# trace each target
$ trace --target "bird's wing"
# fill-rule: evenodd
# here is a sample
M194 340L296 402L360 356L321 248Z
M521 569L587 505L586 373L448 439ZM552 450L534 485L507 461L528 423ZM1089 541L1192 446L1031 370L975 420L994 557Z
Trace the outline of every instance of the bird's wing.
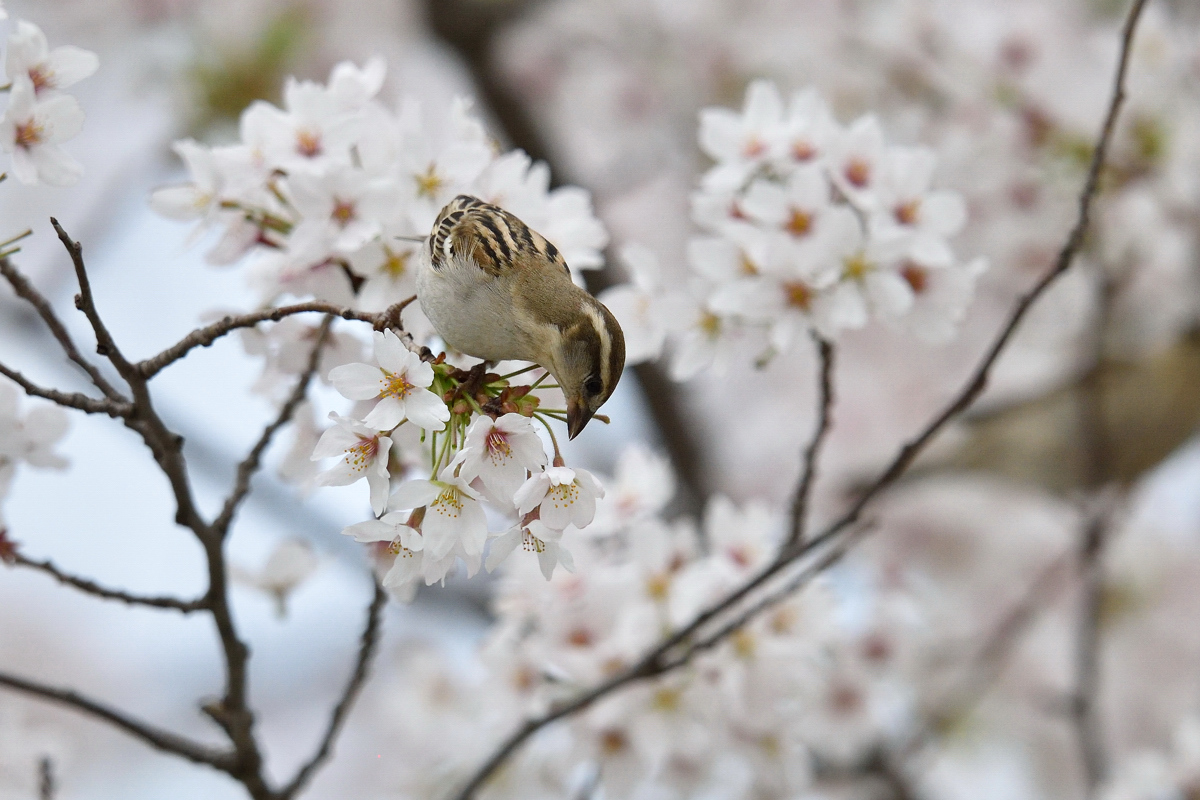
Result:
M434 225L430 242L432 266L439 270L455 256L470 260L491 276L498 277L514 269L560 269L569 276L570 272L559 249L508 211L468 195L459 195L442 209Z

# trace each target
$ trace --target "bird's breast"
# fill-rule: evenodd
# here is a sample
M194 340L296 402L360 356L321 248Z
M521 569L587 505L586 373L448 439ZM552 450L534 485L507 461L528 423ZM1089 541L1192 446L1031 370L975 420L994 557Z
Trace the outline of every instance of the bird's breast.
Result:
M426 257L418 273L417 281L418 298L424 312L445 342L451 347L465 354L492 361L514 360L537 361L540 357L534 336L514 305L513 294L504 276L495 277L461 258L448 259L436 270Z

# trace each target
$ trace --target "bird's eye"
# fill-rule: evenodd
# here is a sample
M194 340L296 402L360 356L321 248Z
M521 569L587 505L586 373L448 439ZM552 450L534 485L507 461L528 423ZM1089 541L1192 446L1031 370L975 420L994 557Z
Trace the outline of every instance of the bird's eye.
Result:
M593 376L586 381L584 388L588 395L597 395L601 393L603 389L602 381L597 377Z

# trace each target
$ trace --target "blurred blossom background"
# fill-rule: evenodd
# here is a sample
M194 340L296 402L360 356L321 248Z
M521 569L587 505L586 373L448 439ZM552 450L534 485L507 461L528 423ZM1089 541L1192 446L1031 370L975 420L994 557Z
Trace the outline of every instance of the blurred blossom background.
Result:
M29 19L51 42L96 52L100 69L70 90L87 115L81 134L63 146L84 169L73 186L0 184L0 238L33 229L12 260L48 295L79 340L89 342L69 260L47 220L52 214L83 245L101 313L128 354L144 359L221 314L340 292L272 252L249 266L210 264L235 227L218 207L195 232L156 189L203 180L171 145L188 136L206 148L248 144L245 109L257 100L282 106L287 76L324 83L342 61L358 65L349 83L371 85L371 62L387 66L373 100L391 116L363 117L355 157L371 165L370 138L418 106L430 154L448 140L476 144L492 162L472 186L507 186L511 209L565 250L578 279L608 302L626 329L631 361L601 423L562 447L568 465L594 473L605 489L592 524L562 537L575 563L549 580L521 547L494 573L465 558L446 580L386 605L379 654L333 755L304 797L441 798L452 794L521 719L606 678L764 566L786 535L789 506L819 410L819 361L807 330L835 339L834 404L809 506L813 532L836 517L963 384L1018 297L1050 267L1068 233L1110 93L1126 3L1118 0L214 0L6 0L5 35ZM1075 265L1034 307L999 362L984 394L870 510L866 539L801 591L672 675L631 686L538 734L480 792L486 798L837 800L843 798L1192 800L1200 796L1200 105L1200 6L1187 0L1150 0L1132 48L1127 93L1085 242ZM250 690L268 777L284 781L310 754L352 668L378 554L339 533L372 513L363 484L315 489L310 454L332 410L352 412L326 381L272 448L228 542L234 616L252 651ZM0 386L0 526L24 555L132 592L196 597L206 590L203 551L175 521L171 491L138 438L111 418L73 413L65 435L9 383ZM0 671L72 687L200 742L222 741L198 705L223 691L220 646L207 619L97 600L18 566L0 568ZM718 152L721 131L748 130L771 103L825 131L820 157L833 171L818 213L870 221L871 247L912 222L853 180L860 146L904 200L902 159L911 162L917 196L950 208L925 266L909 238L891 280L850 297L848 272L776 281L774 226L800 236L817 216L774 218L771 203L803 194L804 156ZM45 797L40 763L51 760L56 798L240 798L247 791L223 774L161 753L74 711L0 688L0 799ZM264 327L195 352L153 382L161 415L182 434L199 505L217 510L233 472L299 371ZM85 390L38 318L4 286L0 291L0 361L44 385ZM441 185L360 242L323 245L351 260L358 300L375 312L408 295L354 259L389 236L426 233ZM329 366L370 360L367 330L340 324ZM397 435L391 476L408 473L428 453ZM25 420L26 464L3 450L6 416ZM414 305L404 321L418 339L432 332ZM511 181L496 163L518 149L546 168L510 160ZM762 287L790 291L770 314ZM735 264L722 283L713 277L726 250ZM442 158L412 155L414 175Z

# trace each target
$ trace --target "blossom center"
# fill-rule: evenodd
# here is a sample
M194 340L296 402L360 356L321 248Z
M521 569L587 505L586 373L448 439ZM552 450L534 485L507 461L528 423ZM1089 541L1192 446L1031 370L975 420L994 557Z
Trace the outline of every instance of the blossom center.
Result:
M710 338L715 338L720 335L721 327L721 322L719 317L711 312L706 311L701 314L698 324L699 329Z
M743 150L744 157L751 159L760 157L765 154L767 147L765 143L756 137L747 141Z
M334 208L331 214L332 219L341 227L345 227L356 218L356 205L351 201L339 200L335 200Z
M44 127L38 124L33 118L23 123L15 125L15 144L20 147L29 148L41 143L44 137Z
M853 686L843 685L834 688L829 698L831 708L836 713L848 716L861 710L864 704L864 699L861 692Z
M567 638L567 642L573 646L580 647L590 646L594 641L594 635L587 627L577 627L569 632Z
M319 133L306 129L301 129L296 132L296 151L301 155L307 158L314 158L320 155L323 151L321 137Z
M792 158L797 161L804 162L811 160L816 156L816 149L811 142L804 140L798 140L792 143L791 152Z
M523 549L527 552L543 553L546 549L546 545L545 541L535 536L527 528L522 531L522 543Z
M555 508L564 508L573 505L579 496L579 489L578 485L573 483L552 487L548 493L548 497L552 502Z
M678 709L680 704L680 691L673 689L661 688L654 693L651 705L654 710L666 712L672 712Z
M646 584L646 590L648 595L653 599L657 601L662 601L667 599L670 586L670 577L662 573L656 573L648 578Z
M46 89L54 87L56 82L54 73L43 64L39 64L32 67L27 71L34 88L35 93L39 93Z
M494 463L500 461L505 461L512 457L512 449L507 436L503 431L493 428L488 434L485 441L487 451L491 459Z
M456 488L451 487L444 490L431 504L431 510L437 509L442 514L450 517L457 518L461 512L464 505L461 494Z
M861 158L853 158L845 165L843 173L845 178L849 183L857 188L865 188L870 181L871 175L871 167L869 163Z
M385 377L384 383L384 387L380 393L380 397L391 397L402 400L416 387L408 381L405 373L391 373L381 369Z
M919 220L921 203L919 199L913 199L899 205L894 210L894 217L898 223L905 225L916 225Z
M425 173L414 176L417 186L417 191L420 196L431 198L435 196L445 183L442 177L437 174L435 165L431 163Z
M751 277L757 276L759 271L755 264L744 252L740 257L739 264L739 273L744 276Z
M792 236L801 237L806 235L811 232L813 221L813 214L800 209L792 208L786 225L786 229Z
M397 253L385 248L386 257L381 269L387 274L394 278L399 278L406 273L409 256L409 252L403 252Z
M735 653L739 658L748 659L754 657L756 641L753 634L743 628L734 633L731 639Z
M844 260L844 277L849 279L860 280L866 276L873 268L872 263L866 258L864 253L859 252Z
M389 544L386 549L389 554L399 557L406 558L412 558L416 553L402 544L398 538Z
M782 287L787 305L802 310L806 311L810 308L813 297L813 293L810 287L803 282L798 281L784 283Z
M365 471L377 455L379 446L378 437L365 438L360 436L357 444L347 449L346 461L354 472Z
M922 267L912 262L907 262L901 270L900 274L916 294L921 294L927 288L928 282L928 271Z
M603 732L600 736L600 749L606 755L614 755L623 751L629 747L629 742L628 738L624 732L618 729L610 729Z

